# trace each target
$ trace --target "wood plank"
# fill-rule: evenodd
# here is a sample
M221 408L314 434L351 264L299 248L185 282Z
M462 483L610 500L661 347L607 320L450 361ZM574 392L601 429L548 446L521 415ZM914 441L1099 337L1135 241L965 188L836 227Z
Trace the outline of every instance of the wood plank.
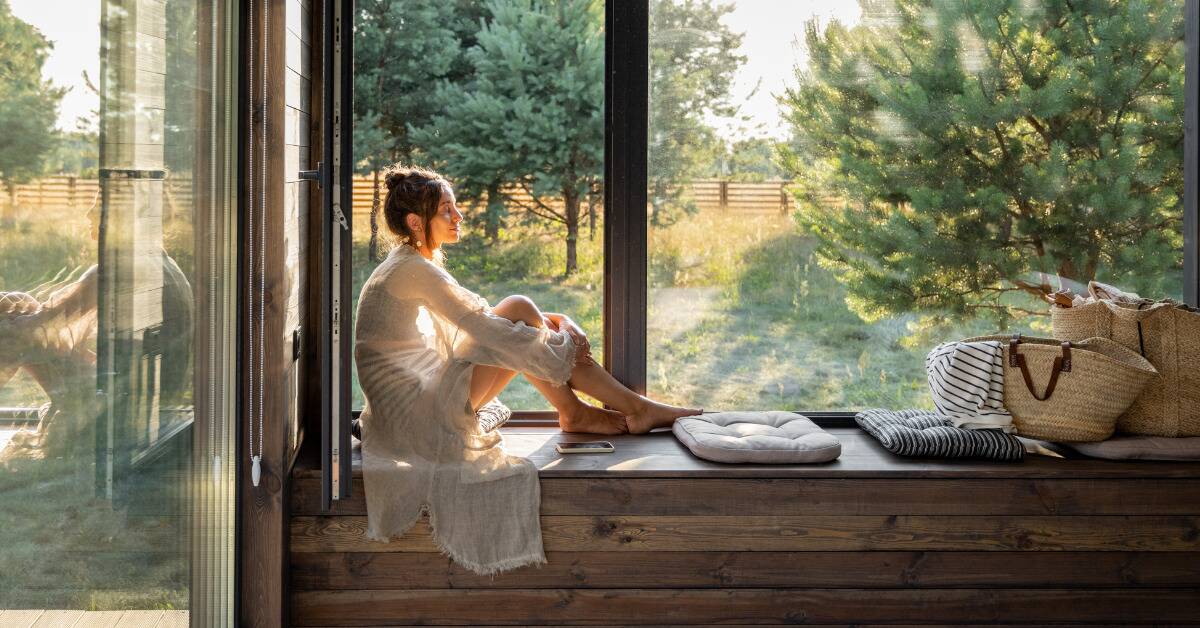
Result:
M111 628L117 625L125 611L89 611L74 624L71 628Z
M567 583L576 588L905 588L1045 587L1050 588L1155 587L1200 587L1200 552L826 552L547 552L547 564L516 569L494 576L479 576L440 554L411 552L383 553L292 553L290 567L293 590L442 588L463 589L489 588L508 589L558 588Z
M285 55L286 53L286 67L296 72L302 76L311 76L310 70L307 66L305 53L309 52L304 49L304 44L296 33L289 31L286 35Z
M897 624L855 623L853 628L961 628L963 624ZM736 624L723 623L719 624L654 624L658 628L695 628L699 626L711 626L723 628L745 628L762 624ZM1016 624L1005 623L1004 628L1045 628L1050 625L1057 626L1070 626L1079 624L1056 623ZM1124 623L1116 624L1106 623L1087 623L1088 628L1124 628L1130 624ZM363 626L359 628L416 628L421 625L386 624L388 625ZM810 624L805 624L810 628L846 628L846 624ZM1179 628L1195 625L1189 624L1155 623L1157 628ZM588 623L589 628L626 628L622 625L605 625ZM484 625L476 624L470 624L475 628L501 628L501 625L493 624ZM558 628L567 626L571 624L544 624L548 628ZM310 627L311 628L333 628L332 626Z
M305 3L298 0L287 0L287 27L288 31L297 35L302 41L307 43L312 41L312 31L313 21L311 13Z
M18 610L0 610L0 626L7 628L29 628L46 612L41 609L20 609Z
M1116 589L1088 590L1026 589L900 589L834 589L644 590L545 589L541 590L417 590L297 592L292 600L293 625L365 625L392 623L448 625L482 623L535 625L560 622L635 625L663 623L731 623L764 624L880 622L1101 622L1148 623L1200 621L1199 589Z
M138 0L133 6L136 24L134 28L135 32L144 33L162 39L167 36L166 17L166 2L162 0Z
M1027 515L1200 514L1200 482L1175 479L1160 480L934 479L795 479L569 478L543 478L541 482L541 515L878 515L904 514L985 515ZM303 476L293 481L291 508L292 515L366 515L365 490L362 478L355 478L351 498L334 502L332 514L320 512L320 480Z
M310 142L310 118L308 114L302 112L294 107L289 106L285 108L285 143L290 145L303 146L308 146Z
M263 628L285 625L288 601L285 593L287 516L285 508L289 486L293 422L297 414L291 340L286 318L293 292L302 288L301 277L287 266L285 243L300 238L294 227L288 228L283 214L285 187L285 100L289 79L296 74L285 67L286 3L270 2L270 30L262 28L261 11L246 17L254 22L255 33L265 34L270 48L270 66L266 71L269 109L266 113L266 218L264 336L266 340L261 405L264 422L261 431L256 430L255 441L262 440L261 484L253 487L249 471L239 474L239 597L237 625ZM251 303L258 298L260 273L249 264L238 272L243 281L239 302L242 309L239 324L248 324ZM241 408L249 408L249 369L242 369ZM240 421L242 442L249 442L249 426L254 418L247 415ZM253 347L250 334L242 334L242 354L248 360ZM248 228L239 234L243 239L258 238L257 232Z
M154 611L126 611L117 623L115 628L155 628L161 620L164 614L162 610Z
M310 79L304 77L294 70L285 68L285 93L286 105L292 107L296 108L303 112L308 113L310 109L310 99L312 92Z
M165 611L159 622L155 628L188 628L190 624L190 612L186 611Z
M47 610L32 624L32 628L61 628L65 626L74 626L80 620L84 613L82 610ZM0 626L7 625L0 616Z
M986 461L899 457L885 450L876 440L857 428L827 428L842 442L843 450L840 459L828 463L807 465L760 465L715 463L697 458L668 431L658 431L643 435L621 435L606 437L616 448L615 453L599 455L561 455L555 449L555 443L594 440L595 435L563 433L556 428L503 428L506 448L511 454L528 458L539 470L541 477L621 477L718 477L741 478L761 477L924 478L966 478L981 479L1004 478L1088 479L1099 478L1200 478L1200 462L1118 461L1029 455L1022 462L1006 463ZM297 472L300 477L319 477L319 469L304 469ZM361 465L357 463L353 474L361 477ZM356 457L362 454L357 446L352 453Z
M541 516L543 543L546 551L835 551L922 550L965 551L1200 551L1200 517L1135 516L904 516L775 516L693 517L612 516L601 517ZM296 552L437 552L425 517L405 535L386 543L366 538L367 517L353 516L325 517L293 517L291 525L291 551Z

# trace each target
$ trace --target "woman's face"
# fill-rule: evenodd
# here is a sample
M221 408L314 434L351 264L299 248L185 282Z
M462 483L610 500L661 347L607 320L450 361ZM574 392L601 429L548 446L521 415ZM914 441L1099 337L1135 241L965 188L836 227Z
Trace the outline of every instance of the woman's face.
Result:
M460 224L465 216L457 208L455 195L449 187L444 187L437 212L432 219L430 225L430 235L433 242L426 243L430 251L435 250L444 244L458 242L460 238ZM414 233L423 233L422 228L414 229Z

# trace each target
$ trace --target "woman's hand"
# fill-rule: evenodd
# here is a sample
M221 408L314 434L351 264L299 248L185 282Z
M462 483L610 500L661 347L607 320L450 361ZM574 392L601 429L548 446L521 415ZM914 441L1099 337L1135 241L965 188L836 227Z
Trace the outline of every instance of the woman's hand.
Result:
M571 335L574 342L578 346L576 364L596 364L590 353L590 343L582 329L572 320L564 316L559 323L560 329L564 329Z
M596 364L590 353L590 344L585 333L575 322L565 315L557 313L542 313L548 327L556 332L564 330L572 337L572 341L578 346L576 353L576 365L583 365Z

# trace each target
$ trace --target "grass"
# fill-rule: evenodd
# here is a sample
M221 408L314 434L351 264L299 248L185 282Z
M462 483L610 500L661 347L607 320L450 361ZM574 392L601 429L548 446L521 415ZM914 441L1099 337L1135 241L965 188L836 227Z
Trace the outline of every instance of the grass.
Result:
M95 496L91 466L79 463L90 450L72 458L9 458L0 472L0 491L5 506L0 510L0 604L0 608L16 609L23 608L102 610L188 609L190 522L185 516L171 515L169 508L159 508L156 502L177 489L180 479L169 476L153 478L139 489L153 506L114 508L112 502Z

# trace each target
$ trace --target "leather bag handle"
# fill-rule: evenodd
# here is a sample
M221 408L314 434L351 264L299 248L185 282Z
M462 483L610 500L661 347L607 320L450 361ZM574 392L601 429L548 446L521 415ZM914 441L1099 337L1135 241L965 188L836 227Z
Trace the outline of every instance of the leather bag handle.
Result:
M1037 393L1024 356L1019 351L1019 346L1021 342L1021 334L1014 334L1009 341L1009 367L1019 367L1026 386L1032 396L1039 401L1045 401L1050 399L1056 387L1061 372L1071 372L1071 343L1066 341L1061 343L1061 354L1054 359L1051 375L1043 396Z

